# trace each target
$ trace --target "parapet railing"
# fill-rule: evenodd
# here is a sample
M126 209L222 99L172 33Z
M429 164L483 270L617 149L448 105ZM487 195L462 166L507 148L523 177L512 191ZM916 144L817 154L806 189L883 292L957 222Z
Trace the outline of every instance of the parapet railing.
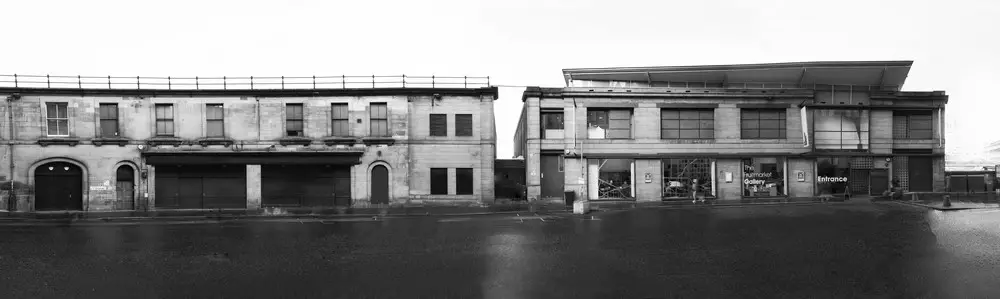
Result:
M226 90L230 89L243 90L318 89L390 88L483 88L490 87L490 76L422 76L390 75L350 76L346 75L329 76L229 77L158 77L86 76L28 75L15 74L8 75L0 74L0 87L28 88L113 89L217 90Z

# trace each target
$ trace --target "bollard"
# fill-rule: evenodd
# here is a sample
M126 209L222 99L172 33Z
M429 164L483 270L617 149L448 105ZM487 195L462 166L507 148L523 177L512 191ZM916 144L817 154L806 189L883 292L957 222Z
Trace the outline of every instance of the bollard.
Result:
M917 194L915 193L911 193L911 201L915 202L918 201Z
M944 195L944 199L943 206L946 207L950 207L952 206L950 200L950 195Z

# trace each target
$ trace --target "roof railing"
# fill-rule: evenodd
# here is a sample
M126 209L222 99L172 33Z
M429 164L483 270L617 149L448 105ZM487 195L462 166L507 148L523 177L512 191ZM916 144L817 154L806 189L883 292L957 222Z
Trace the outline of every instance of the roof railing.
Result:
M186 90L247 90L316 89L406 88L490 88L490 76L435 76L381 75L353 76L346 75L334 76L288 76L270 77L266 76L208 77L158 77L86 76L26 75L16 74L8 75L0 74L0 87L29 88L92 89L112 89L135 90L147 89Z

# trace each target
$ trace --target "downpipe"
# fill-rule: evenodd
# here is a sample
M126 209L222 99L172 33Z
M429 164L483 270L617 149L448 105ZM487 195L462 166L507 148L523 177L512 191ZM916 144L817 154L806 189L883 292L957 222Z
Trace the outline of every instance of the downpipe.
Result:
M10 187L9 196L7 204L7 211L12 212L16 211L17 203L17 196L15 186L15 153L14 149L16 137L15 132L13 105L13 101L20 99L20 94L13 94L7 97L7 110L9 134L8 144L9 158L10 180Z

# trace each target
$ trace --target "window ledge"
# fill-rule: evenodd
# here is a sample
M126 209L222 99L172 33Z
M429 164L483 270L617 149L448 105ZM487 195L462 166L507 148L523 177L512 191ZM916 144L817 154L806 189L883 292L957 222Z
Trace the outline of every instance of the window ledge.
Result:
M78 145L81 141L77 138L67 137L46 137L38 140L37 143L43 147L51 145L63 145L74 146Z
M395 139L391 137L366 137L362 139L362 141L365 145L378 145L382 144L387 145L391 145L395 143Z
M327 137L323 139L324 144L328 146L339 145L346 145L351 146L359 142L358 138L354 137L338 136L331 137Z
M228 147L234 144L234 140L228 138L222 137L207 137L196 140L197 143L204 147L211 145L222 145Z
M160 137L148 138L146 142L149 146L154 147L161 145L172 145L175 147L180 146L183 142L183 140L177 137L166 137L162 136Z
M117 145L123 147L131 141L127 138L123 137L100 137L92 139L92 143L96 146L101 146L105 144L110 144Z
M294 145L298 145L307 146L311 144L313 140L307 137L301 137L295 136L297 137L284 137L279 139L279 143L283 146Z

